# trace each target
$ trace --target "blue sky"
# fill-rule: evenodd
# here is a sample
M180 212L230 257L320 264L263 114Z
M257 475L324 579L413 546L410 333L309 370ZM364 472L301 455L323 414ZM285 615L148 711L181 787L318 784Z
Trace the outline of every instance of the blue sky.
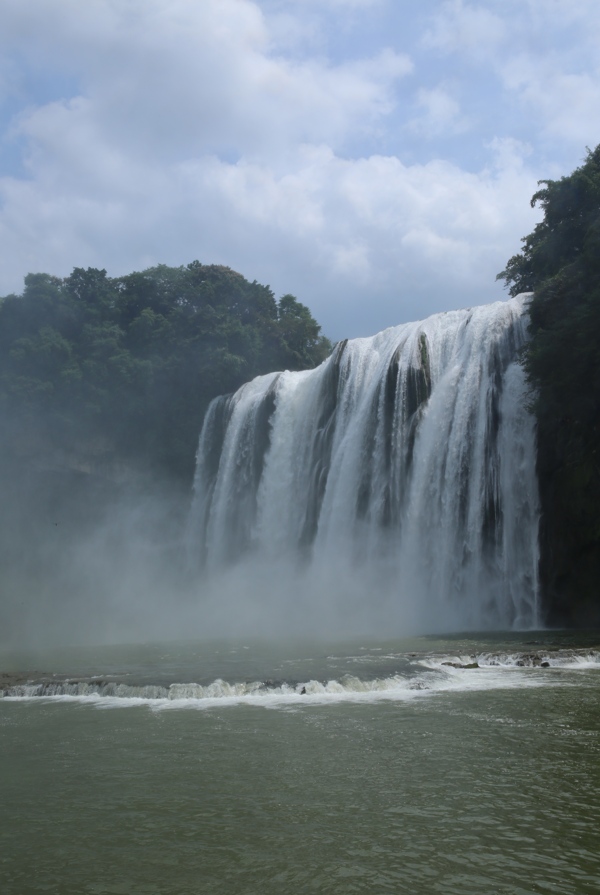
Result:
M493 301L506 295L494 277L540 217L528 203L539 179L567 175L600 140L600 4L595 0L294 0L4 0L0 6L0 294L22 290L23 275L32 270L67 275L74 266L104 267L113 276L155 264L222 263L307 303L332 339L363 335L435 312Z

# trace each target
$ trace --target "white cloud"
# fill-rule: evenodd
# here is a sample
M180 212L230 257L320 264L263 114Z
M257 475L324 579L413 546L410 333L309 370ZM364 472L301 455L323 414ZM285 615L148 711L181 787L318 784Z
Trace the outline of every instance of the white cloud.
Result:
M524 0L510 0L514 7L509 13L511 20L513 12L521 15L521 22L523 17L527 16L534 27L546 35L550 32L558 30L564 33L564 29L572 25L580 26L587 23L588 34L598 29L598 5L596 0ZM503 0L493 0L498 6Z
M447 135L461 133L469 127L468 122L461 112L460 104L445 87L439 86L432 89L421 88L417 94L417 105L424 110L422 114L411 121L409 125L413 130L426 136Z
M582 145L600 140L600 68L597 51L600 34L600 5L589 0L492 0L485 6L469 4L462 0L447 0L433 16L422 43L428 49L453 56L456 64L475 66L480 76L495 78L505 95L499 95L500 102L512 102L512 107L505 117L506 125L522 129L527 118L544 139Z
M394 81L411 71L409 58L385 49L374 57L334 66L319 58L296 61L269 56L267 27L258 7L247 0L207 0L195 5L183 0L136 0L93 0L88 5L31 0L26 13L9 1L10 16L4 10L4 39L16 38L39 11L42 26L25 45L47 59L58 50L62 65L79 70L86 104L38 109L20 122L24 134L43 142L52 112L59 114L66 141L72 129L95 127L108 143L112 136L142 155L161 155L164 161L210 152L235 152L239 154L278 153L299 141L325 140L338 147L392 109ZM55 17L44 44L43 18L52 7ZM92 116L93 125L81 120ZM63 112L69 112L70 126Z
M282 292L293 289L306 301L333 336L356 335L457 304L475 304L489 298L476 285L486 279L492 289L494 275L517 248L514 232L530 231L534 218L526 200L535 188L535 178L510 158L479 174L469 174L445 162L405 166L397 158L378 156L356 160L339 158L329 147L304 146L282 175L267 164L245 161L232 164L212 156L172 166L137 166L133 160L123 164L111 188L111 177L105 177L105 190L80 195L76 181L59 194L51 178L32 182L5 181L0 186L4 206L2 239L10 260L5 269L43 269L68 274L75 256L77 265L107 266L116 274L158 262L183 263L195 257L228 264ZM34 252L23 258L23 246Z
M243 261L248 266L258 245L270 245L271 284L283 284L287 275L302 280L314 311L334 336L355 335L452 306L478 303L501 295L500 288L494 293L494 276L519 247L517 234L527 233L539 217L526 200L536 188L535 178L513 155L478 174L469 174L450 164L438 161L423 165L404 166L397 158L377 156L354 161L337 157L326 149L307 148L297 162L295 173L278 179L271 171L248 165L230 166L216 160L199 193L205 196L206 183L212 184L213 198L209 204L247 233ZM490 285L482 292L482 281Z
M308 6L312 5L317 6L321 9L331 7L338 10L346 8L355 9L360 9L365 8L367 9L381 6L386 0L299 0L300 4Z
M115 275L161 262L177 265L192 260L225 263L281 292L292 291L305 301L332 336L356 335L453 306L485 302L503 294L493 279L540 215L528 206L538 178L549 175L547 166L539 168L540 146L580 143L578 161L598 117L596 69L589 63L576 71L573 53L563 54L554 34L553 54L526 44L541 2L438 3L424 42L403 45L404 29L384 26L397 8L381 1L371 21L368 52L358 31L339 36L349 22L367 23L370 3L314 2L231 0L43 0L5 0L0 6L0 47L29 92L5 134L24 155L25 172L0 177L0 241L3 246L0 293L20 289L23 275L32 269L67 275L74 265L106 267ZM318 21L327 15L331 32L341 22L334 63ZM291 48L294 22L303 38ZM43 79L43 95L27 84Z
M465 53L480 59L486 58L490 51L494 51L503 43L508 29L503 19L486 8L465 3L464 0L449 0L441 4L439 12L432 16L431 23L423 38L424 46L448 53Z
M541 60L521 55L508 60L503 69L504 83L524 106L528 115L532 115L547 137L554 139L567 140L583 148L587 143L594 144L600 139L600 69L596 72L575 73L561 70L555 58Z
M491 150L492 155L491 162L491 169L498 172L506 171L521 172L524 170L525 160L532 155L532 149L531 145L510 137L506 138L500 138L496 137L487 144L487 148Z

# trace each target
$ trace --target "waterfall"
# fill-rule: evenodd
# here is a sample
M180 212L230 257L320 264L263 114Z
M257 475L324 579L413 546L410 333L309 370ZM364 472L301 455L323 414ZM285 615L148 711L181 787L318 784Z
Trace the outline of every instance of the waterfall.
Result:
M406 630L525 627L537 624L538 507L533 420L526 408L526 386L518 354L526 339L525 296L503 302L435 315L425 320L391 328L370 338L340 342L326 362L312 371L272 373L245 384L235 394L212 401L200 436L191 519L192 548L208 578L241 563L262 573L289 608L335 606L338 613L356 613L402 625Z

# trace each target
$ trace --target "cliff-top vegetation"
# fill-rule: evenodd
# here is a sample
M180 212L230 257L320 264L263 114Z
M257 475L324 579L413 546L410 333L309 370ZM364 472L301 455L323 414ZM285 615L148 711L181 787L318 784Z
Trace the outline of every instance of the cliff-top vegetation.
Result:
M227 267L193 262L183 267L160 266L116 278L108 277L105 270L77 268L64 280L44 273L28 274L22 295L10 295L0 300L0 410L3 422L3 454L38 456L45 451L115 463L122 462L190 483L199 431L207 405L214 396L230 392L254 376L277 369L307 369L321 362L332 347L307 307L288 294L276 300L271 288L249 280Z
M538 441L538 466L542 501L541 564L544 599L550 622L600 622L600 598L597 585L600 580L600 146L588 152L584 163L569 176L543 181L530 202L543 208L544 218L523 241L523 251L512 257L498 277L505 280L512 295L530 290L533 294L529 305L531 338L523 359L531 387L531 405L537 419Z

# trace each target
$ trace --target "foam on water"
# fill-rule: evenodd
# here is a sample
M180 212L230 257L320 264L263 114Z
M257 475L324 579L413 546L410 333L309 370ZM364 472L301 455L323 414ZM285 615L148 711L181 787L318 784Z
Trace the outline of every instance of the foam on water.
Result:
M424 660L430 667L435 668L445 665L451 667L468 667L476 664L480 668L503 668L507 669L524 668L558 668L568 670L573 670L587 668L600 668L600 653L596 650L580 650L568 649L554 650L548 649L531 652L484 652L472 654L462 654L441 659L432 659Z
M429 655L414 657L408 670L382 677L367 678L347 673L338 678L323 680L308 679L301 681L263 681L229 682L219 678L205 685L194 683L174 683L168 686L150 685L134 685L110 681L46 681L22 683L4 689L0 694L7 700L45 700L87 702L104 708L115 707L148 706L153 709L180 708L204 709L242 704L271 708L353 701L360 702L386 700L405 701L424 696L452 692L545 686L551 674L553 686L558 683L555 673L592 668L600 670L600 650L541 650L533 653L508 652L449 655ZM383 656L388 662L395 656Z

